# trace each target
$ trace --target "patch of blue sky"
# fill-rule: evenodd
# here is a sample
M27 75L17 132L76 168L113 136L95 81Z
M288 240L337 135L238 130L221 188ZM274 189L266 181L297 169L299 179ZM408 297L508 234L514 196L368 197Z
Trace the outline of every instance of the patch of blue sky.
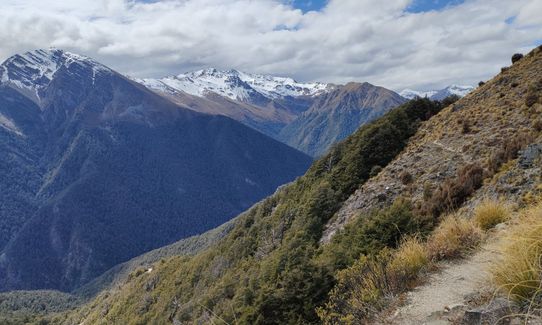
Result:
M295 8L302 10L304 12L315 11L319 11L324 8L327 4L328 0L290 0L291 5Z
M413 0L411 4L407 8L407 12L416 13L426 12L431 11L437 11L462 4L466 0Z

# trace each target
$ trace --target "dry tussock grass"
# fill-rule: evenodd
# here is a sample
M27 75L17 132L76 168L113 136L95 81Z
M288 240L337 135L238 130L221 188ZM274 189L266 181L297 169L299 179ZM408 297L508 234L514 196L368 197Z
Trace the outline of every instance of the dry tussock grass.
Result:
M510 218L511 210L510 205L502 201L496 200L484 200L475 208L474 213L474 220L477 225L484 230L488 230L494 227L498 224L502 223L506 221Z
M534 310L542 307L542 204L539 204L534 207L527 210L520 214L516 222L506 236L501 248L502 258L496 262L492 269L493 279L499 290L505 294L508 298L516 302L521 306L525 307L528 314Z
M479 245L482 239L483 231L472 221L456 215L449 215L444 218L439 226L435 230L428 239L427 244L427 248L429 256L432 260L439 260L456 258L464 255Z

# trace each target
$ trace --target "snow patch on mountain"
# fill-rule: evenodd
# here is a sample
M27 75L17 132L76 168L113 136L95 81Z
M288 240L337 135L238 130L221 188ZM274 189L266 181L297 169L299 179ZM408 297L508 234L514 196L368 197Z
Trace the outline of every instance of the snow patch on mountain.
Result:
M39 102L40 98L40 91L45 88L52 81L55 74L63 67L69 67L74 64L77 64L92 67L93 77L100 73L107 73L112 70L95 61L87 57L57 49L51 49L47 50L39 49L10 57L0 65L0 80L2 84L7 84L19 90L33 99Z
M473 90L475 88L471 86L451 85L439 91L431 97L432 99L437 100L441 100L451 95L456 95L460 97L464 97L465 96Z
M417 97L424 98L430 98L438 92L436 91L418 91L410 89L405 89L398 94L402 96L403 97L409 99L413 99Z
M330 84L320 83L300 83L291 78L246 73L235 70L222 71L212 68L211 68L158 79L142 79L136 80L149 88L163 92L169 93L177 91L181 91L195 96L204 97L211 93L217 94L234 100L245 101L254 96L262 95L268 98L272 99L290 96L294 97L305 96L313 96L328 91L333 88Z
M0 127L10 132L14 133L19 136L24 136L24 135L17 127L13 121L0 113Z
M399 93L403 97L409 99L413 99L417 97L424 98L428 98L434 100L441 100L451 95L457 95L460 97L464 97L474 89L474 87L470 86L456 85L452 85L445 88L439 90L419 91L414 90L410 89L405 89Z

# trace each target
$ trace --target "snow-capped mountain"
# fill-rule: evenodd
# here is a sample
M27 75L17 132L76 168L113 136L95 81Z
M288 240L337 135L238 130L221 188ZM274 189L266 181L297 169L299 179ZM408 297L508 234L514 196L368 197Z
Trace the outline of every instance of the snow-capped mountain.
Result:
M53 80L53 76L62 68L68 68L74 64L82 67L86 66L92 68L93 80L99 73L110 73L112 70L93 60L87 57L57 49L45 50L41 49L13 56L5 61L0 67L0 82L9 86L15 88L29 96L36 102L40 102L42 96L41 91Z
M410 100L416 98L416 97L425 98L425 97L430 98L438 92L436 91L418 91L410 89L405 89L399 93L401 96Z
M55 289L70 291L88 282L111 267L149 250L208 230L227 221L275 191L277 187L293 180L304 172L312 161L310 157L230 118L199 113L173 102L116 72L88 58L57 50L38 50L10 57L0 67L0 291L20 289ZM202 101L202 106L212 101L190 95Z
M451 95L457 95L463 97L475 88L471 86L452 85L442 89L438 90L422 91L418 91L410 89L406 89L398 93L403 97L408 99L412 99L418 97L424 98L426 97L435 100L441 100Z
M181 91L195 96L204 97L209 94L214 93L238 101L248 101L255 96L263 96L269 99L273 99L290 96L292 97L307 96L313 96L327 91L333 88L332 85L324 83L300 83L291 78L246 73L235 70L229 70L223 71L211 68L158 79L141 79L137 80L149 88L163 92L170 92Z

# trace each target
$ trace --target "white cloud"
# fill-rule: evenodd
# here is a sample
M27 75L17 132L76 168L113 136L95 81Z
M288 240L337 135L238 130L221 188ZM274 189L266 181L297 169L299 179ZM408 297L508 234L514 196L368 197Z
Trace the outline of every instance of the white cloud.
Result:
M202 67L235 68L247 71L293 76L298 79L340 82L367 81L394 89L439 87L452 83L474 84L498 72L501 66L508 64L511 53L532 47L535 41L542 39L542 2L538 0L467 0L464 4L439 11L414 14L404 12L411 1L331 0L322 11L304 13L279 0L166 0L147 3L123 0L84 1L80 0L2 0L0 7L0 60L15 53L36 48L59 47L91 56L124 73L141 77L170 75ZM516 17L511 24L504 22L511 17Z

